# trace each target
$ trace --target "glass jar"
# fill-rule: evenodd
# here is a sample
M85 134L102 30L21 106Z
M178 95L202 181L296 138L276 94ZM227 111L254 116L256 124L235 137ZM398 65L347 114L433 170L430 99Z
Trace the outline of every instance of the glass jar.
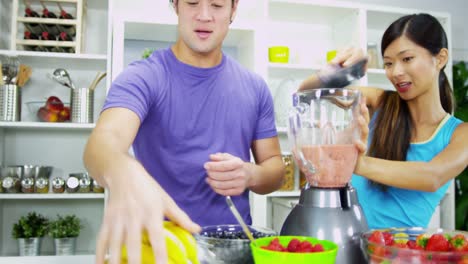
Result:
M19 193L21 189L21 183L19 177L9 176L8 176L4 178L2 183L3 189L4 189L6 193Z
M75 176L71 174L70 173L69 177L66 182L66 191L69 193L76 193L78 191L79 187L79 179Z
M369 42L367 45L367 53L369 57L368 64L368 68L372 68L374 69L381 68L381 66L379 64L379 57L377 48L377 44L373 42Z
M87 175L82 175L82 176L79 180L79 188L78 192L83 193L87 193L91 192L91 181L88 175L86 174Z
M282 191L290 191L294 190L295 179L294 174L295 170L294 165L293 158L291 154L283 154L282 157L283 162L285 166L285 175L283 183L279 190Z
M34 178L30 177L26 177L21 180L21 192L26 193L34 193L34 188L35 188L34 184L35 184Z
M49 179L44 177L38 177L36 180L35 189L36 193L48 193L49 191Z
M65 180L63 178L59 177L56 177L52 179L52 189L53 193L63 193L65 190Z
M94 193L104 193L104 188L101 186L99 184L95 179L93 179L92 184L92 189Z

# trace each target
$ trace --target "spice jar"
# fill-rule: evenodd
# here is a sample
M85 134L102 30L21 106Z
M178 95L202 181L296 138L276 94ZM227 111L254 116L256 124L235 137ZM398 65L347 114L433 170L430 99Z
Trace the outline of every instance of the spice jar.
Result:
M0 193L3 193L3 189L2 178L0 178Z
M36 180L35 189L36 193L48 193L49 191L49 179L44 177L38 177Z
M2 183L3 189L4 189L6 193L19 193L21 189L21 185L20 180L18 177L10 176L8 176L4 178Z
M375 69L380 68L379 61L378 53L377 48L377 44L373 42L369 42L367 45L367 53L369 58L368 62L368 66L369 68L373 68Z
M63 193L65 190L65 180L63 178L59 177L54 177L52 180L52 189L53 193Z
M76 193L78 191L79 187L79 179L77 177L72 174L70 174L69 177L66 182L66 191L69 193Z
M290 191L294 190L294 182L295 184L294 175L295 169L292 155L288 153L289 154L283 154L282 157L283 162L285 166L285 175L283 183L279 190L282 191Z
M26 177L21 180L21 192L26 193L33 193L34 191L34 178L30 177Z
M104 188L101 186L99 184L95 179L93 179L92 184L92 189L94 193L102 193L104 192Z
M91 181L88 175L86 174L82 174L79 180L79 190L77 190L81 193L89 193L91 190Z

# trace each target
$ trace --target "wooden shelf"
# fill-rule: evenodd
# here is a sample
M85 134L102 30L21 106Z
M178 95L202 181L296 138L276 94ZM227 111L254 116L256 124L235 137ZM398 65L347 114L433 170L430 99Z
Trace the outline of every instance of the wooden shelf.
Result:
M17 39L16 41L17 45L36 46L43 46L62 47L76 47L77 45L78 44L74 41L60 41L40 40L31 40Z
M0 200L33 200L37 199L42 200L48 199L47 200L59 199L61 200L68 199L104 199L105 196L104 193L49 193L45 194L35 193L30 194L24 193L5 193L0 195Z
M0 50L0 54L10 56L26 57L33 58L40 58L38 59L49 58L69 59L78 60L100 60L104 62L107 61L107 55L101 54L87 54L83 53L79 54L73 53L67 53L45 52L27 51L13 50Z

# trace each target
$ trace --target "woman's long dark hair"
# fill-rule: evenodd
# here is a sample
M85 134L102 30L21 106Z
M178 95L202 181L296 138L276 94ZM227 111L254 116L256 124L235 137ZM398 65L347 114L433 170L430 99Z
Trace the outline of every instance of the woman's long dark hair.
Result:
M408 107L407 102L401 99L397 92L391 91L385 91L381 98L377 117L373 126L373 134L369 148L369 156L390 160L405 161L408 149L410 145L412 123ZM442 48L448 48L448 44L446 34L443 28L437 19L428 14L418 14L408 15L400 18L391 24L384 33L381 44L381 49L382 57L387 47L394 41L403 35L418 45L426 49L434 56L438 54ZM439 90L441 103L445 111L449 113L453 112L454 104L453 93L444 70L445 66L440 70L439 81ZM387 186L374 182L374 184L386 190Z

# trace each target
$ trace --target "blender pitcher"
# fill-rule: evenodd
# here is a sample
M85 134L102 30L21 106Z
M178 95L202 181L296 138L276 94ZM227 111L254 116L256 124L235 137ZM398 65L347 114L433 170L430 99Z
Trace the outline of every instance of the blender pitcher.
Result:
M360 130L357 119L360 114L360 92L356 90L335 88L337 89L315 89L296 93L293 97L293 108L289 116L289 126L288 135L292 148L292 152L299 168L305 174L309 187L328 188L337 188L346 186L352 175L358 156L358 150L354 144L360 137Z

